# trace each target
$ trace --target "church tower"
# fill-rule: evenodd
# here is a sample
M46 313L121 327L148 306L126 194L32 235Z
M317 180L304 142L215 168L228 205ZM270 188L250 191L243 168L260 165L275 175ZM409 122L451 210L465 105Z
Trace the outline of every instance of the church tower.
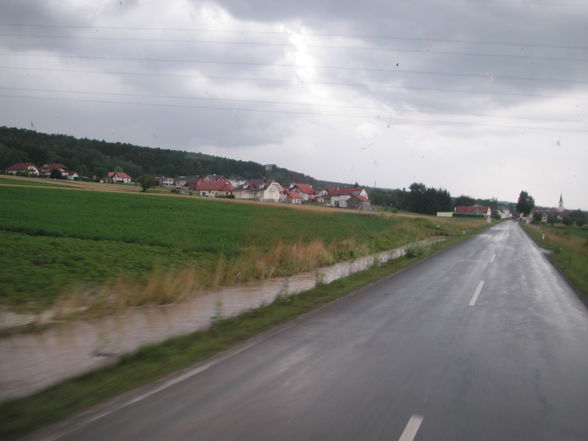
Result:
M563 199L561 194L560 193L560 198L558 206L558 210L559 212L563 212L564 210Z

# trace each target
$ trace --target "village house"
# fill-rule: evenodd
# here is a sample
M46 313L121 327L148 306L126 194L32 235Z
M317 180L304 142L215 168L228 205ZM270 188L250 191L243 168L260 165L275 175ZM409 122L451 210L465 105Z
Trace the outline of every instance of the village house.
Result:
M68 175L68 170L66 166L60 163L50 163L42 166L39 170L40 174L46 176L46 177L50 177L52 172L56 170L62 175L60 176L67 177Z
M37 167L33 163L29 162L21 162L13 164L6 169L6 173L12 175L39 176L39 171Z
M185 187L187 187L197 182L199 178L198 176L179 176L174 179L174 186L179 189Z
M345 187L341 188L337 187L329 190L330 201L330 205L334 207L355 209L365 211L371 210L371 206L366 190L360 187Z
M323 189L323 190L316 191L313 197L313 201L316 202L321 203L325 203L325 201L328 197L329 194L328 191Z
M166 187L172 187L174 184L174 180L172 177L162 176L154 176L154 181L156 185Z
M312 186L307 184L298 184L294 183L289 186L288 191L292 192L297 193L300 197L301 202L304 203L312 201L315 194L315 192Z
M568 212L564 207L563 202L563 198L560 194L560 199L557 208L541 209L537 209L533 210L533 214L537 213L541 215L541 223L547 223L550 218L554 219L558 222L561 222Z
M299 193L292 190L287 189L283 191L283 202L293 204L300 204L303 202L303 198Z
M283 194L283 189L280 184L273 180L264 178L262 179L252 179L237 187L232 191L236 199L253 200L267 202L280 202Z
M491 211L490 207L486 206L476 205L470 206L455 206L454 213L459 216L479 216L483 217L488 220L490 219L491 215Z
M128 175L126 173L122 172L110 171L112 172L108 172L106 179L109 183L115 184L119 183L128 184L132 183L132 178Z
M196 182L189 185L189 189L196 191L199 196L210 197L226 197L232 195L234 187L229 180L222 176L214 174L200 177Z

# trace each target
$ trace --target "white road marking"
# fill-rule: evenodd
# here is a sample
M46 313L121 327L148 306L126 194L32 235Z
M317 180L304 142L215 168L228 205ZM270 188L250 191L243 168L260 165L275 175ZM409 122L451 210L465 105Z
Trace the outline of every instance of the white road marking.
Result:
M412 415L409 420L405 428L398 441L413 441L421 424L423 420L423 417L419 415Z
M483 280L481 281L480 281L473 296L472 297L469 303L469 306L474 306L476 303L482 289L484 285L485 281Z
M136 397L124 402L105 411L95 415L82 421L74 427L68 429L42 438L42 441L55 441L93 422L138 402L142 401L149 397L197 375L222 362L260 343L255 341L238 349L226 355L189 371L175 378L169 380L157 387Z
M496 255L494 254L492 254L490 261L491 264L495 259Z

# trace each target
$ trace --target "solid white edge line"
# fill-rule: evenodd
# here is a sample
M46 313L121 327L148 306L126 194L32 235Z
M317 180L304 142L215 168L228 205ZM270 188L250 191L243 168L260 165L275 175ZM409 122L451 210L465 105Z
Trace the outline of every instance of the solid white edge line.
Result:
M481 292L485 282L484 280L481 280L478 285L474 294L471 299L469 303L469 306L474 306L476 303L480 293Z
M175 378L169 380L157 387L153 389L103 412L97 414L64 431L42 438L42 441L55 441L80 429L95 421L105 417L111 414L138 402L142 401L149 397L173 386L201 373L218 364L256 345L259 342L253 342L229 354L191 370Z
M424 418L419 415L412 415L409 420L405 428L398 441L413 441L417 433Z

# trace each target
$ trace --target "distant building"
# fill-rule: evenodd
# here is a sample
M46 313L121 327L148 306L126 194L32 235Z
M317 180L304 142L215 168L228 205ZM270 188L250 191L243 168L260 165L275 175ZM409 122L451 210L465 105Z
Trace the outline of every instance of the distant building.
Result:
M300 204L304 201L302 197L299 193L292 190L286 189L283 193L283 201L287 203L294 204Z
M172 177L162 176L154 176L154 181L156 185L166 187L172 187L174 184L174 180Z
M200 178L197 176L179 176L174 179L174 185L176 188L180 188L188 186L194 184Z
M123 172L120 172L112 171L108 173L106 178L107 182L115 184L119 183L128 184L132 183L132 178L127 174Z
M360 187L345 187L341 188L337 187L329 190L330 202L333 207L357 209L360 210L367 211L371 210L371 205L366 190Z
M313 200L315 192L312 186L307 184L298 184L294 183L289 186L288 190L296 193L299 195L302 202L308 202Z
M533 209L533 215L537 214L541 215L541 220L540 218L541 223L547 223L550 218L554 219L558 222L563 221L564 217L566 217L569 211L565 209L562 196L560 193L560 197L557 208L541 209Z
M236 199L254 200L268 202L280 202L283 194L283 189L281 185L273 180L264 178L262 179L252 179L239 186L234 189L233 193Z
M453 212L457 215L466 216L480 216L484 217L489 220L491 216L491 211L490 207L486 206L478 205L474 205L472 206L456 206Z
M52 175L50 174L56 170L64 177L67 177L68 173L68 170L66 166L60 163L50 163L42 166L39 170L40 174L45 176L48 177Z
M196 191L200 196L209 197L223 197L230 196L235 188L227 178L214 174L200 177L196 182L189 185L189 188Z
M37 167L33 163L29 162L21 162L13 164L6 169L6 173L12 175L20 175L35 176L39 176L39 171Z

